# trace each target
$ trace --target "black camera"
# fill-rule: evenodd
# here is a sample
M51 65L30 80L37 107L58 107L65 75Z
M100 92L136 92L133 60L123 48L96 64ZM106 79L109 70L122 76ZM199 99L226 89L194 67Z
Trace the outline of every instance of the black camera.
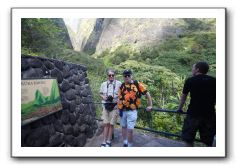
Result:
M110 95L108 96L106 101L109 102L113 102L113 97Z
M117 103L113 103L113 98L110 94L107 98L106 103L104 103L105 107L106 110L111 111L113 110Z

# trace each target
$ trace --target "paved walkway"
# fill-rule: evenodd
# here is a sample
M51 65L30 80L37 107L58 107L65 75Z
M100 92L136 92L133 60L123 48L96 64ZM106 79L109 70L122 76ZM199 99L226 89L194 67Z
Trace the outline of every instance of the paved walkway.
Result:
M134 147L184 147L184 143L182 142L183 141L173 140L159 136L156 135L148 132L144 132L140 130L136 130L135 128L134 133ZM100 147L100 145L103 139L102 134L102 129L100 129L94 137L88 140L85 146L86 147ZM114 139L112 142L112 147L121 147L123 146L122 139L121 128L117 126L116 127L114 133Z

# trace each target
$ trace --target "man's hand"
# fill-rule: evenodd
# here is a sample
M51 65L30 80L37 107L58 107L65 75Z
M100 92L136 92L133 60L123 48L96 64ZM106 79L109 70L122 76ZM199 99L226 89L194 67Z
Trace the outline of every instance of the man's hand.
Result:
M183 110L181 109L179 109L178 108L177 113L183 113Z
M108 97L105 95L103 96L103 100L105 100L106 101Z
M148 106L146 109L146 111L150 112L152 110L152 106Z

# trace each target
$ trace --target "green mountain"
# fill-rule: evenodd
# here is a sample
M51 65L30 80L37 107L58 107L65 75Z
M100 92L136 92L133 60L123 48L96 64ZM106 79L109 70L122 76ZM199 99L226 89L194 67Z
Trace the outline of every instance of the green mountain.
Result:
M53 102L58 101L60 97L59 91L56 80L53 80L52 85L51 92L50 93L49 100Z
M36 106L40 106L46 103L46 96L45 98L39 90L36 90L35 94L34 105Z
M38 90L36 90L35 94L34 105L36 106L40 106L48 104L52 104L58 102L60 100L60 96L56 80L53 80L51 89L50 96L43 96L41 92Z

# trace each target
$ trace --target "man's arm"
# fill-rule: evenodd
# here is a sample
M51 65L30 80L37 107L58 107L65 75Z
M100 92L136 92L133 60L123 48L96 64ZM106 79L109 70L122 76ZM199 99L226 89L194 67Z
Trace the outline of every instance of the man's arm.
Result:
M147 99L148 108L147 106L146 110L148 111L151 111L152 107L152 99L149 92L146 92L146 95L145 95Z
M103 100L107 100L107 96L105 94L104 96L103 89L104 86L103 85L103 82L101 85L99 94L102 99Z
M102 93L100 93L100 95L103 101L104 99L106 101L107 100L107 96Z
M178 111L183 112L183 110L182 109L187 98L187 94L185 94L183 93L181 97L179 106Z

